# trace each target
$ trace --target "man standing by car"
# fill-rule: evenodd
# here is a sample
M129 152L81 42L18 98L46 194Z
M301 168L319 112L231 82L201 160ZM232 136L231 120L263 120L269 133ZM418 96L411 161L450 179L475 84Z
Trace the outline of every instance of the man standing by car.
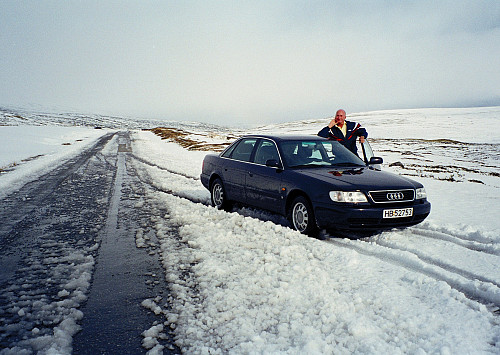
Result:
M348 121L346 121L346 111L340 108L336 113L335 118L330 122L328 126L323 128L318 134L319 136L337 141L343 145L355 154L357 155L356 138L360 136L360 142L364 144L364 140L368 135L366 131L359 123Z

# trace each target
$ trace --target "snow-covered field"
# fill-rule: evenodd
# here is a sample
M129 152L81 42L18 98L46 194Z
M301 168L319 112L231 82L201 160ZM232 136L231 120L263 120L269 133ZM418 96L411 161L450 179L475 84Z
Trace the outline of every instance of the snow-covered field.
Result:
M155 351L162 349L154 340L165 326L174 329L177 345L186 353L315 353L319 354L378 353L449 354L500 353L500 135L494 133L500 122L500 107L464 109L434 109L383 111L348 115L366 127L374 151L384 158L384 169L422 181L432 204L432 213L424 223L408 229L388 231L363 240L328 238L324 240L310 239L288 228L284 218L258 210L243 208L227 213L208 206L209 192L202 187L199 178L204 151L187 150L148 131L133 130L132 162L142 181L152 187L140 205L163 207L151 209L151 225L137 232L137 246L145 246L143 236L154 230L160 242L161 256L172 296L169 300L150 300L144 302L164 316L164 325L153 325L149 342ZM25 126L22 120L15 120L16 126L0 126L0 139L4 142L14 138L21 144L14 150L0 146L0 190L4 195L90 144L106 131L70 126L68 122L55 121L58 126ZM228 134L238 135L245 132L225 127L218 130L212 126L176 123L175 127L189 133L190 138L203 144L226 143ZM329 121L325 118L252 128L249 132L296 133L314 134ZM46 117L32 115L30 125L51 121ZM112 130L125 127L117 124ZM95 124L89 119L87 126Z

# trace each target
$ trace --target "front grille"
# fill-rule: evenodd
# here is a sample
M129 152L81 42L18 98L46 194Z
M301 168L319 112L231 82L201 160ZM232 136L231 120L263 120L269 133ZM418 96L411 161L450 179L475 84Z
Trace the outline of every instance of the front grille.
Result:
M373 202L378 203L391 203L408 202L414 200L415 190L411 189L404 190L393 190L373 191L369 191L369 195Z

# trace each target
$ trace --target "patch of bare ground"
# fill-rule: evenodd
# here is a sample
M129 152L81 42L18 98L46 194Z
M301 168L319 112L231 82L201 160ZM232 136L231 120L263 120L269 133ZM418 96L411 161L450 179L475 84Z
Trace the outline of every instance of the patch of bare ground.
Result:
M237 137L233 136L229 136L225 137L227 142L215 143L211 143L195 140L189 137L192 134L181 129L170 128L162 127L157 127L152 129L146 129L146 131L150 131L157 135L163 139L170 140L189 150L210 151L222 151ZM215 138L221 138L212 133L208 133L206 137L211 140Z

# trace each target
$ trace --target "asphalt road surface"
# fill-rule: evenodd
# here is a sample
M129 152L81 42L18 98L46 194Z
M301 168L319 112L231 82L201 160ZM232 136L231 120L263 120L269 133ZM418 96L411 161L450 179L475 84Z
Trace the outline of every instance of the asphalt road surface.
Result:
M69 350L76 354L141 354L147 351L142 345L144 330L164 320L140 304L143 300L158 297L167 298L168 290L158 256L154 248L136 248L135 232L149 220L147 209L135 207L147 188L137 177L134 170L127 164L131 150L128 132L106 134L91 148L0 201L0 353L45 350L49 347L64 352ZM178 353L167 333L167 339L162 339L165 353Z

